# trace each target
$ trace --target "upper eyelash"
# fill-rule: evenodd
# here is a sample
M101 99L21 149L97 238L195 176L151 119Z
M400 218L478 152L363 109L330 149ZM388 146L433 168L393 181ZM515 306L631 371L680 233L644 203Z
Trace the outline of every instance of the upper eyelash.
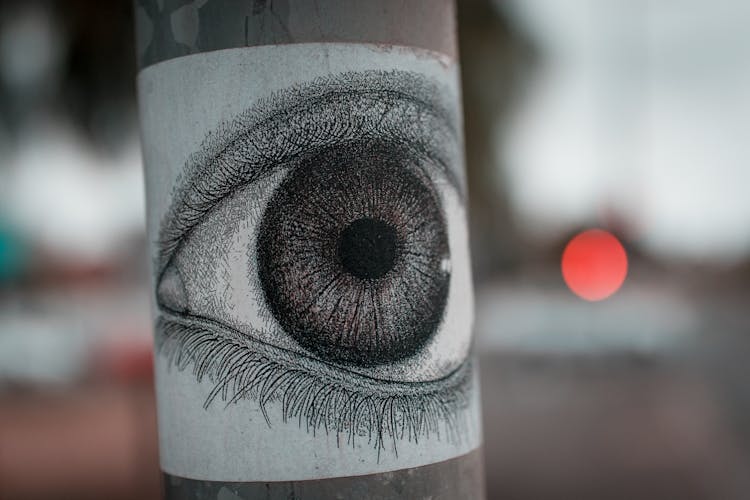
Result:
M206 409L218 398L230 405L244 399L256 400L267 423L271 425L266 406L270 402L281 402L282 422L297 418L299 426L313 433L321 429L326 433L346 434L348 443L354 446L358 437L366 434L368 442L380 453L388 440L397 455L397 440L415 441L432 436L458 443L466 431L465 410L468 406L472 387L472 366L469 360L451 374L437 381L417 384L375 381L367 391L367 378L350 372L344 372L360 380L354 384L339 376L337 380L326 379L292 363L286 365L277 351L272 358L258 348L262 345L242 335L217 334L214 327L209 328L194 321L184 323L177 317L161 317L157 324L157 351L168 359L169 365L183 370L192 365L194 374L199 382L206 378L215 385L203 404ZM305 357L296 362L324 363ZM283 350L264 344L264 348L276 351ZM397 386L397 390L386 390L387 385ZM252 350L247 344L256 345Z
M310 100L346 96L362 98L375 95L378 101L384 101L387 95L391 99L411 102L438 118L455 140L459 137L454 127L456 119L438 101L439 92L429 83L419 76L404 72L372 71L357 75L349 74L315 80L304 87L293 87L261 100L235 120L221 125L217 130L209 134L197 154L193 155L186 166L185 173L178 178L173 196L174 201L163 220L156 265L157 274L161 273L186 234L225 196L236 186L255 180L274 168L294 161L306 151L298 152L281 160L267 157L261 165L251 165L244 159L233 158L236 164L222 163L220 156L228 151L239 140L251 141L247 135L262 128L275 120L282 121ZM462 182L440 157L434 157L450 182L463 194ZM370 86L356 91L344 91L345 86L355 84ZM388 81L389 88L376 88L377 82L384 79ZM433 151L419 151L429 157ZM258 115L263 118L251 120L251 116ZM308 138L303 138L300 143L310 142ZM210 168L210 175L203 171Z

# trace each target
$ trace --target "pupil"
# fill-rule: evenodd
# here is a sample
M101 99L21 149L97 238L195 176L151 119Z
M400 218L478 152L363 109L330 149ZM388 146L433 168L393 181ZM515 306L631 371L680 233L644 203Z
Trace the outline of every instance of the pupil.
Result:
M394 267L397 248L397 237L395 229L390 225L380 220L371 218L360 218L347 226L341 233L338 243L338 251L340 260L343 266L350 274L361 279L376 279L381 277Z

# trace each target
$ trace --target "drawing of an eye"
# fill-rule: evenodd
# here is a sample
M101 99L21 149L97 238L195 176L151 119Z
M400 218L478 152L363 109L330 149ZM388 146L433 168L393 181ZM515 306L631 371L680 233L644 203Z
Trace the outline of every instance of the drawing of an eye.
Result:
M155 293L160 312L157 328L157 347L180 370L190 366L199 381L206 378L215 384L205 406L218 397L230 402L256 400L270 425L269 402L280 403L283 421L297 417L309 429L370 436L379 448L385 437L414 440L445 431L457 439L472 387L468 354L471 338L471 299L463 204L461 146L457 123L444 90L416 73L375 71L348 73L277 92L210 134L179 179L161 228Z

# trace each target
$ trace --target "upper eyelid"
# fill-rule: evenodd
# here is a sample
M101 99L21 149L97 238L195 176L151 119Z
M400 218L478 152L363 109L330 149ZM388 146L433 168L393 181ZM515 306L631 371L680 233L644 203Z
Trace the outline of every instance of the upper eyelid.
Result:
M219 201L237 186L254 181L296 159L307 151L324 146L319 137L308 137L295 144L299 149L286 157L271 157L256 143L277 130L279 126L295 126L293 132L299 132L314 122L308 117L308 122L301 121L305 108L331 106L335 100L350 99L354 104L388 102L392 104L379 117L378 127L399 106L413 105L421 112L435 120L431 132L440 137L425 138L425 142L433 141L423 153L430 155L459 193L463 193L460 171L452 170L457 167L441 155L439 148L452 149L451 154L457 154L459 137L456 127L456 118L443 103L444 92L421 76L411 73L395 71L388 72L372 71L316 80L305 87L291 87L260 101L233 121L224 123L208 135L199 152L192 156L176 183L172 203L162 223L156 267L158 274L162 272L184 237ZM248 148L254 149L255 158L247 159ZM362 134L373 130L348 130ZM271 153L279 152L271 145Z

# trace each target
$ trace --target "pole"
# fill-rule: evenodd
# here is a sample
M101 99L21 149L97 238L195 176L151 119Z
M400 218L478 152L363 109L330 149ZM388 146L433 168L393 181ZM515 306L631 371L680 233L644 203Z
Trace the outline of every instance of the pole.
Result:
M462 154L459 92L447 111L410 111L415 101L417 106L433 101L430 84L419 77L405 77L386 89L371 90L389 77L389 66L410 69L402 60L414 61L415 67L430 78L447 67L454 67L457 59L454 4L452 0L411 1L389 0L374 1L368 0L276 0L136 0L136 26L139 70L139 95L149 211L149 238L153 242L157 349L156 364L160 437L165 495L166 499L212 499L293 498L316 499L343 498L438 498L445 499L484 498L484 474L480 443L478 389L475 364L463 361L462 368L451 368L450 374L429 375L439 369L413 369L414 364L429 363L431 358L447 353L440 366L453 364L452 352L461 361L468 356L471 324L471 302L460 302L471 295L468 268L468 258L455 249L463 245L461 233L454 233L450 227L442 232L440 223L453 227L450 202L461 208L465 193L462 159L452 153L435 153L435 159L449 158L446 173L455 177L456 195L424 195L423 209L433 197L447 214L444 222L439 216L441 209L436 209L435 229L428 235L430 251L434 249L436 255L450 251L451 257L438 262L437 277L444 276L446 285L443 289L428 282L418 290L437 290L425 299L438 303L442 309L413 327L414 335L394 343L394 349L383 350L387 340L368 351L356 346L347 350L321 333L318 344L303 336L295 337L295 341L284 340L285 352L312 351L315 359L324 361L326 376L339 380L342 366L354 372L334 384L302 393L302 388L308 379L302 378L284 385L301 370L277 371L275 377L258 381L257 377L277 369L280 362L272 366L268 362L269 353L256 354L274 341L248 342L250 354L237 348L236 356L247 360L241 385L236 371L232 373L232 384L221 378L220 372L227 367L216 362L216 356L223 356L246 338L236 332L244 332L243 314L221 309L244 284L228 286L216 273L215 257L232 246L231 240L221 247L223 233L208 229L205 237L200 236L202 225L191 223L189 227L193 240L179 240L175 234L185 228L185 221L198 219L197 213L191 220L179 217L181 208L189 207L195 211L199 203L179 184L202 168L203 176L192 180L191 187L196 187L222 168L229 169L226 163L248 154L248 143L265 154L264 159L277 154L269 144L285 132L277 131L301 118L296 113L324 113L310 110L325 109L326 121L334 120L329 116L368 114L384 100L405 116L412 113L409 125L397 133L391 144L416 135L422 122L426 130L443 126L430 121L450 115L446 120L457 123L457 150ZM393 248L388 247L389 230L374 216L366 216L347 226L337 241L340 261L348 271L371 283L386 279L383 274L391 271L399 257L391 255L406 245L396 229ZM261 254L257 259L258 281L270 303L270 313L253 315L248 328L255 328L259 319L268 320L272 316L288 327L284 330L292 332L310 329L310 319L297 314L290 319L284 315L286 295L269 292L270 281L277 289L284 286L283 271L263 275L264 261L274 261L291 239L281 222L275 225L275 220L287 221L298 214L287 209L289 198L278 195L268 201L268 207L277 207L273 216L266 214L260 227L270 235L247 236ZM252 111L236 114L222 111L255 94L233 89L232 85L256 85L265 90L274 88L275 70L280 81L288 81L291 73L319 72L323 77L308 77L310 87L282 99L275 90L264 95L274 103L283 99L284 118L264 112L261 119L254 116ZM363 397L353 395L353 390L347 389L348 380L364 374L364 379L387 379L387 387L396 387L409 393L385 397L371 394ZM230 317L235 344L210 350L207 346L217 341L210 329L216 317L222 319ZM315 185L317 173L324 167L314 167L297 185L290 180L276 188L277 193L283 189L303 189L306 206L313 205L317 191L310 187ZM207 458L206 454L220 456L211 440L223 439L227 455L245 457L243 448L258 448L251 459L254 465L245 472L225 457ZM200 410L183 410L189 400L184 394L193 392L196 378L203 387L214 387ZM446 148L445 142L451 142L452 125L448 124L423 141L418 138L420 152L429 147ZM357 162L360 157L379 159L390 154L382 149L372 152L368 142L346 159L368 169L368 161ZM344 112L329 109L330 100L345 99L355 92L373 98L365 104L347 104ZM250 136L258 127L278 119L272 134L255 136L238 150L227 153L241 137ZM410 392L415 385L445 383L451 379L462 378L469 382L454 383L449 389L433 390L427 394ZM424 354L430 346L439 343L440 336L467 337L465 342L438 349L436 356ZM202 129L204 115L208 123L215 112L225 124L213 129L201 143L195 128ZM342 394L348 404L333 402L339 408L333 413L327 401L324 410L312 404L331 393ZM419 316L418 310L395 321L394 335L410 330L410 316ZM449 322L455 308L460 329L468 329L466 333L439 333ZM209 304L199 313L202 323L196 320L187 326L177 324L199 307L199 303ZM360 73L377 76L349 76L353 67L368 68L367 57L373 57L375 72L368 70ZM205 98L198 97L206 86L213 86L211 97L219 94L214 105L204 106ZM245 234L226 215L221 227L232 227L234 241ZM246 251L238 261L225 257L232 274L237 274L238 266L245 265ZM389 177L400 175L394 166L394 172L368 185L372 189L379 189L388 182ZM197 242L214 250L193 251L190 258L180 257L179 252L186 252ZM341 49L310 46L306 57L299 56L306 49L301 44L336 43ZM375 308L376 328L384 329L389 317ZM202 282L185 274L207 275L196 270L205 265L211 278ZM274 449L263 429L272 429L281 449ZM466 434L455 445L446 431ZM158 169L168 169L173 164L185 169L172 175ZM257 65L258 57L279 69L269 70ZM327 197L331 195L330 178L320 184ZM270 407L276 405L284 420L265 408L266 398ZM351 411L350 419L342 424L336 417L346 411ZM237 202L234 210L242 215L249 205ZM379 118L378 126L395 115L385 111ZM397 380L400 368L406 365L407 380ZM217 52L248 47L253 53ZM393 46L411 48L406 55L388 48ZM332 73L341 72L345 77L326 77L325 64ZM307 432L286 440L285 435L305 428ZM317 451L308 451L322 439L328 444ZM374 440L377 455L361 443ZM235 446L238 436L247 436L251 435L242 446ZM212 188L201 186L204 194L222 189L214 184ZM425 337L432 336L412 348L411 339ZM251 414L253 430L241 428ZM319 461L324 472L309 467L311 461ZM221 287L222 294L209 295L210 287ZM351 56L359 50L364 43L367 51L360 57ZM378 170L368 170L367 178L379 178ZM430 318L436 318L434 328L427 333L424 324L432 324ZM237 63L227 64L220 59L225 54ZM408 93L409 104L402 104L400 94ZM331 315L343 308L340 297ZM200 300L190 294L196 291L208 297ZM422 438L413 440L405 436L409 431ZM241 191L234 190L229 197L242 198ZM301 401L296 412L290 400ZM315 95L313 103L310 97L299 97L299 93ZM313 300L319 300L325 293L312 294ZM189 337L199 331L201 336L199 341ZM410 177L396 184L402 186L411 182ZM422 197L418 182L414 196ZM415 354L402 359L405 349ZM304 292L290 291L292 299ZM319 60L315 50L326 52ZM334 96L323 103L321 95ZM249 60L256 65L243 70ZM318 155L315 166L325 161ZM275 245L272 251L262 253L270 245ZM211 253L213 261L200 256ZM337 433L327 427L336 423ZM363 247L364 240L377 242ZM212 170L202 167L212 161ZM368 456L358 461L358 452ZM306 64L311 64L307 70L297 69ZM182 319L165 320L164 315ZM222 75L243 75L235 79ZM291 283L300 283L298 274ZM453 292L466 286L464 293ZM183 124L191 120L200 125ZM180 150L183 141L190 145ZM328 438L321 437L324 427ZM462 304L453 308L453 300ZM292 361L307 366L306 361ZM361 410L371 404L372 410ZM279 197L287 202L274 202ZM251 401L255 410L248 410ZM388 54L379 55L380 48ZM346 234L358 236L347 239ZM317 411L317 417L309 416Z

